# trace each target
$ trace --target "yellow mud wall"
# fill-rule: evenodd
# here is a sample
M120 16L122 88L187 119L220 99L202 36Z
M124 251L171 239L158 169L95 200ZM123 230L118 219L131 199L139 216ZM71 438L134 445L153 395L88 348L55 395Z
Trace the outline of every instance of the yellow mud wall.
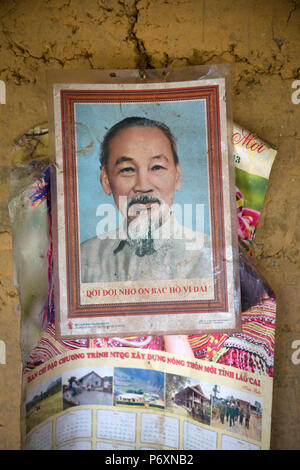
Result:
M254 256L263 273L277 294L278 304L271 445L272 449L300 449L300 364L296 364L300 358L293 346L300 338L300 261L299 251L300 231L300 178L299 131L300 105L292 102L292 85L299 77L300 55L300 2L285 0L139 0L0 0L0 79L6 83L6 104L0 104L0 215L0 338L6 345L6 363L0 365L0 449L18 449L20 445L19 424L19 408L21 369L19 345L19 321L18 298L12 282L12 245L7 203L9 189L10 155L13 140L31 127L47 121L46 90L45 72L49 69L136 68L160 68L226 62L232 64L233 78L233 116L235 121L278 147L278 155L273 166L263 212L256 238Z

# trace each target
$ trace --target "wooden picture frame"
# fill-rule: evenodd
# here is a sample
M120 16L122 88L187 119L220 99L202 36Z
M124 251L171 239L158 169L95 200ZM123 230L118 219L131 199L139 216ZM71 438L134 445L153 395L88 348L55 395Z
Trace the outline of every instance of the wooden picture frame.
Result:
M52 194L56 328L58 337L69 338L155 334L193 334L203 332L226 332L239 330L240 301L235 214L233 207L234 187L230 165L230 151L228 145L228 115L226 107L226 78L204 78L200 80L158 81L143 82L139 77L123 71L119 83L109 83L108 73L102 83L95 80L64 82L53 79L51 84L55 162L52 175ZM166 193L167 207L165 216L159 215L152 233L160 240L167 221L175 220L164 240L151 241L151 249L141 254L136 248L136 240L128 238L130 224L139 220L136 215L130 219L118 203L117 196L129 201L134 192L139 197L150 194L159 198ZM99 163L99 157L106 141L108 163ZM181 181L181 187L170 182L174 171ZM147 207L161 209L162 203L153 200ZM148 183L136 182L143 173ZM142 202L131 199L134 207L140 207ZM144 206L137 211L138 216L144 215ZM175 161L175 151L171 143L172 138L179 161ZM120 238L121 226L125 227L125 234ZM166 152L160 150L160 145L165 145ZM137 141L143 150L137 151Z

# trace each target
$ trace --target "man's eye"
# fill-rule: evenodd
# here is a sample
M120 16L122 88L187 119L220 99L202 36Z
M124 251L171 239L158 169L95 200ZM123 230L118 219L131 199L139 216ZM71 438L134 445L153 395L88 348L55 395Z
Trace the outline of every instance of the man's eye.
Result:
M160 165L156 165L152 167L152 170L156 171L159 170L164 169L166 168Z
M120 168L120 173L127 173L134 172L134 168L130 167L125 167L121 169Z

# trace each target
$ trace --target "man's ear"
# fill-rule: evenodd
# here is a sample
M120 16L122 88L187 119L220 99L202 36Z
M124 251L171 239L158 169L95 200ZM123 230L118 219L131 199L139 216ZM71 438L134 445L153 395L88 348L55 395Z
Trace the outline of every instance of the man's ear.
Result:
M103 188L104 192L108 195L112 194L112 192L107 172L104 166L100 168L102 169L101 170L100 181Z
M182 173L181 168L179 164L177 164L176 167L176 175L175 190L179 190L181 186L182 180Z

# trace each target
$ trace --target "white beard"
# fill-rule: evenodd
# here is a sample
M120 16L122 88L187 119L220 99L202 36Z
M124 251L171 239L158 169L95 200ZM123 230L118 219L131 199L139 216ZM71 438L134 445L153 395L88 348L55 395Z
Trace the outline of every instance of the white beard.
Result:
M141 209L136 211L137 213L136 217L128 223L127 231L129 240L131 241L136 248L136 254L139 256L143 256L146 254L152 254L154 250L153 245L154 232L159 228L170 213L170 209L166 203L161 199L159 197L159 204L154 204L150 209ZM129 207L128 214L132 215L132 212Z
M148 214L148 210L142 210L139 215L131 221L129 222L127 230L129 239L133 241L137 241L139 240L151 238L151 222L150 218Z
M167 219L170 214L170 209L168 205L160 198L155 199L159 199L159 203L154 204L151 208L145 209L136 209L136 214L129 207L128 213L130 216L135 215L135 217L128 224L128 235L131 240L147 239L152 238L154 233L163 223Z

